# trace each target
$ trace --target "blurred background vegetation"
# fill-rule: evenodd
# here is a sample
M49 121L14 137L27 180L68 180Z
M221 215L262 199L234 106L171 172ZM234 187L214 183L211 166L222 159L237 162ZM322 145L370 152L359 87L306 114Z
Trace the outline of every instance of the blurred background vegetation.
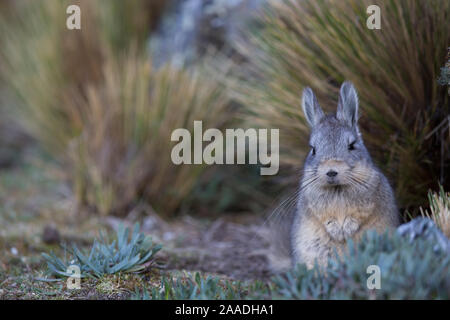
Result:
M292 191L296 186L307 145L308 130L299 104L300 94L304 86L312 86L326 110L334 111L339 86L343 80L351 80L358 90L361 102L361 125L367 145L376 162L388 176L396 191L400 207L417 216L420 206L428 207L427 190L438 190L439 183L449 190L450 137L448 85L445 81L447 52L450 42L450 4L447 0L425 1L414 0L382 1L287 0L283 1L121 0L35 1L1 1L0 38L1 115L0 164L4 166L20 161L20 152L30 145L47 153L61 168L80 212L125 216L141 203L149 204L159 215L169 217L183 212L211 214L248 211L262 213L277 205L277 198ZM260 127L280 129L281 173L275 177L260 177L255 166L174 166L170 160L172 130L181 127L192 129L193 120L204 120L204 128ZM70 4L79 4L82 14L82 29L73 31L65 29L65 9ZM366 26L366 7L371 4L379 5L382 12L381 30L369 30Z
M450 238L450 101L450 2L446 0L48 0L0 0L0 298L125 298L136 288L135 298L338 298L449 298L449 255L435 255L435 244L426 241L412 244L399 237L374 236L354 250L346 260L330 266L327 277L317 277L317 270L308 271L301 267L269 281L272 271L269 266L271 239L265 213L282 220L284 211L295 206L295 192L308 144L308 129L300 107L301 90L311 85L326 110L335 111L338 88L344 79L354 82L361 100L361 127L369 152L393 185L405 221L419 215L431 217L446 236ZM182 127L193 131L193 120L203 120L203 128L280 128L281 171L275 176L260 176L258 166L244 165L235 166L173 165L170 158L172 130ZM114 264L96 281L83 281L82 291L64 290L64 282L45 282L46 262L64 270L66 263L62 242L71 244L83 266ZM140 221L142 234L133 231L132 246L122 239L112 248L126 254L122 257L84 254L106 244L98 230L117 230L117 239L129 237L118 225L130 225ZM366 290L366 265L375 261L391 272L383 272L383 289L378 296ZM67 5L76 3L81 9L81 30L66 29ZM381 7L381 30L366 29L367 6L373 4ZM163 246L155 261L164 265L160 270L142 242L144 233ZM259 279L267 282L229 283L228 279ZM127 261L139 251L150 259ZM201 271L190 280L184 270ZM115 271L143 270L139 275Z

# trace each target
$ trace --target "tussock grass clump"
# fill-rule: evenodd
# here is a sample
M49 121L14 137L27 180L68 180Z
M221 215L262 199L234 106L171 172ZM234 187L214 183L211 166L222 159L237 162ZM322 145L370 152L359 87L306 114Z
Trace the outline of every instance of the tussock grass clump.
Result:
M423 210L421 207L421 215L427 217L433 220L436 224L449 239L450 237L450 192L445 192L441 185L439 193L429 191L428 196L429 201L430 205L429 210L427 209Z
M2 16L0 20L0 37L2 41L2 72L5 76L8 88L13 90L19 98L22 124L50 150L65 151L67 142L73 135L81 130L80 118L72 106L73 100L82 101L86 96L87 87L103 81L103 67L105 60L128 51L131 46L142 47L150 31L151 17L157 18L157 12L161 12L163 1L130 0L125 7L123 1L91 1L87 0L50 2L43 0L32 1L22 0L14 3L12 11L9 16ZM66 25L66 9L69 4L78 4L81 9L81 30L67 30ZM159 11L151 7L157 4L161 7ZM139 17L143 15L149 18L125 18L133 16Z
M82 7L82 30L66 30L65 25L67 1L38 1L24 2L11 21L2 20L0 27L4 47L1 53L8 85L16 93L19 119L25 129L66 166L67 175L74 189L78 205L105 214L124 214L140 200L147 201L161 214L172 214L190 191L203 166L174 166L170 158L172 131L178 127L192 129L194 120L204 120L204 126L219 128L226 122L225 109L227 100L220 86L205 78L200 70L178 70L169 64L156 70L145 52L145 41L165 1L121 1L83 1L74 2Z
M338 86L345 80L353 81L358 91L361 103L361 126L369 149L377 162L387 172L394 184L401 207L423 205L426 200L423 196L429 188L435 187L437 176L442 184L449 181L448 159L450 140L448 131L449 97L446 89L438 85L439 68L444 64L450 37L448 19L450 12L450 3L444 0L430 1L401 0L397 1L370 1L286 0L272 2L262 13L258 19L259 26L249 34L250 41L238 45L240 52L249 60L247 72L235 87L234 95L246 108L249 125L280 129L280 149L282 153L280 160L287 165L299 166L308 149L308 129L300 107L300 95L304 86L311 86L328 111L335 111ZM366 26L366 8L374 3L381 8L381 30L369 30Z
M125 1L119 0L99 0L94 3L96 13L104 26L101 31L105 33L105 37L109 43L113 46L115 51L119 51L124 48L127 48L133 41L137 41L140 45L145 45L150 32L155 30L165 11L173 0L129 0ZM87 2L93 2L88 0L77 0L83 5L87 5Z
M168 65L159 70L154 70L146 59L131 55L121 63L112 62L104 67L105 82L100 86L90 88L85 105L86 113L82 114L83 130L80 135L71 141L69 155L79 201L95 207L102 213L117 213L128 208L141 198L148 201L161 214L171 214L192 189L197 179L205 167L201 165L191 166L176 166L170 161L172 145L171 138L172 131L177 128L186 128L192 131L194 120L202 119L204 126L220 128L226 120L225 110L227 103L224 93L219 86L207 82L200 74L177 70Z

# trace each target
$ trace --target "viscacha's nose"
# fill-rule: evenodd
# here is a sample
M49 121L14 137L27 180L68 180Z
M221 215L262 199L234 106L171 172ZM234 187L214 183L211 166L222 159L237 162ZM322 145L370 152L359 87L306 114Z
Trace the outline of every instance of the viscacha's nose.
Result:
M330 170L325 174L329 177L334 177L338 174L337 172L333 170Z

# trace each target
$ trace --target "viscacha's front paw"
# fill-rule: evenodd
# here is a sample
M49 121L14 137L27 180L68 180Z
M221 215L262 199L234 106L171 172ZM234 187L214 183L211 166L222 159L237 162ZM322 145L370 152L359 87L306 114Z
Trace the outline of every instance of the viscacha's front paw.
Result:
M344 221L342 229L343 229L344 237L347 238L352 237L359 229L359 224L357 220L351 217L346 217Z
M333 219L334 220L330 220L326 221L325 226L325 228L330 237L335 240L341 242L344 240L344 236L342 228L339 224L338 221Z

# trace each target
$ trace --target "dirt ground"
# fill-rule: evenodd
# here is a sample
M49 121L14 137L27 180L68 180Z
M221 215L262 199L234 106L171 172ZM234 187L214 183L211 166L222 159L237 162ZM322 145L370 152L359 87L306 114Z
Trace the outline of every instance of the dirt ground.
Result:
M200 221L189 216L181 217L178 222L170 224L161 223L148 223L159 219L152 217L144 219L143 230L154 236L157 235L161 242L166 244L167 249L165 255L167 269L176 269L195 270L228 276L233 279L245 280L250 279L266 279L271 275L268 261L269 243L266 236L267 228L263 227L264 222L262 218L252 215L240 215L227 218L221 218L211 221ZM153 225L148 231L148 225Z
M126 218L104 217L77 212L70 189L64 181L60 167L44 157L31 155L19 166L0 171L0 299L28 299L69 298L74 299L93 298L97 299L124 298L133 290L137 283L154 281L152 273L136 278L130 276L106 279L108 285L100 283L87 283L86 290L75 294L65 291L62 282L42 282L37 279L46 278L46 264L40 253L54 251L59 257L63 254L60 243L74 243L87 251L101 230L105 230L108 235L113 235L116 228L122 223L126 226L131 226L136 222L140 222L142 232L151 235L154 241L163 245L163 249L156 256L159 273L175 273L181 271L197 271L229 279L244 280L267 279L271 276L267 257L269 246L263 215L247 214L225 214L218 218L206 218L193 215L185 215L166 222L148 207L142 205L136 208ZM122 283L116 289L110 287L116 280ZM112 290L105 293L104 285Z

